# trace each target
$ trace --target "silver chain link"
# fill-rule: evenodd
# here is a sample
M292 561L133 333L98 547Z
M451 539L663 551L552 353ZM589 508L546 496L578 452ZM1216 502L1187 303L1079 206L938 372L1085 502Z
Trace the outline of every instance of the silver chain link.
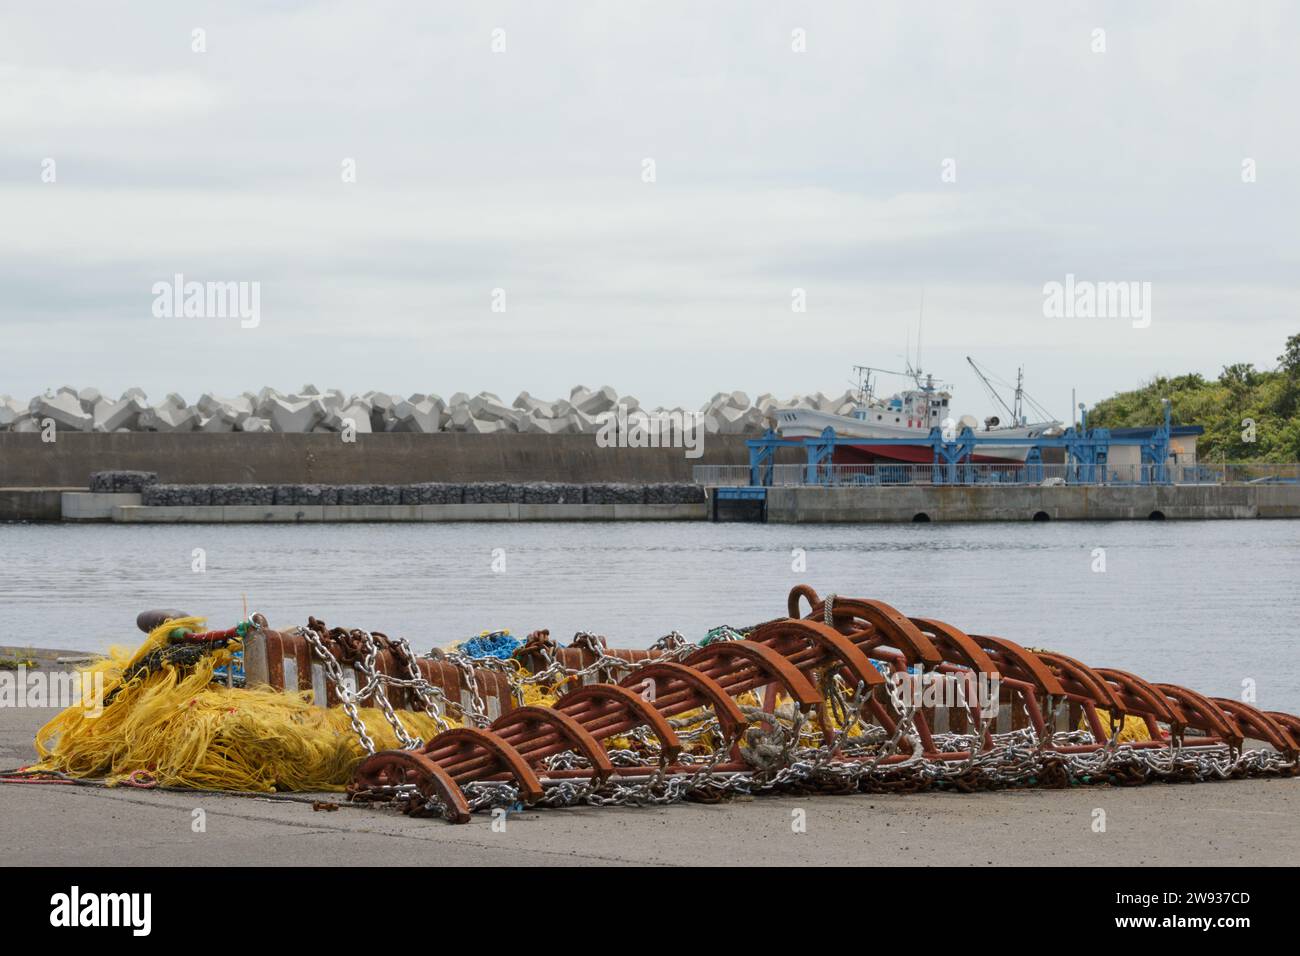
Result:
M998 703L976 711L958 674L940 674L938 678L956 682L957 705L965 712L969 732L932 734L938 752L967 755L961 760L927 758L916 725L918 707L896 671L884 685L896 721L892 734L863 714L874 693L861 683L850 691L838 675L818 674L825 702L820 708L823 727L808 723L810 714L787 702L772 710L740 704L746 723L734 738L725 739L715 714L670 718L682 744L712 748L702 754L683 751L671 773L659 742L646 726L621 734L632 745L607 751L617 773L598 787L587 780L549 776L559 771L590 769L586 758L570 750L547 757L538 767L543 786L542 806L666 805L695 796L709 799L810 787L871 792L945 785L989 789L1032 785L1055 773L1068 783L1095 782L1122 774L1142 780L1211 780L1243 774L1291 773L1295 764L1276 751L1236 750L1225 744L1189 747L1172 736L1167 747L1138 747L1119 741L1125 720L1112 718L1109 739L1098 742L1088 730L1055 730L1065 697L1046 699L1046 735L1036 733L1031 722L1024 728L994 734ZM593 654L593 663L570 669L549 653L545 668L528 674L515 661L442 654L463 676L470 703L456 703L467 723L484 728L491 723L477 680L481 671L505 674L517 704L530 684L551 690L563 683L619 679L657 662L683 658L698 648L674 631L654 644L663 654L634 663L608 653L598 635L580 630L571 645ZM401 680L376 671L377 642L369 632L358 631L364 654L357 667L365 682L355 692L348 689L341 666L314 630L297 627L319 659L365 753L376 752L357 707L371 700L389 721L403 747L417 750L422 741L407 734L386 695L385 687L407 687L444 730L444 692L421 677L408 641L391 639L411 676ZM463 787L470 810L520 807L519 789L506 781L469 782ZM399 802L421 800L413 786L402 784L387 793ZM735 750L749 767L744 770L716 770ZM823 620L833 625L833 594L823 602ZM1063 752L1059 747L1096 745L1092 752ZM440 812L444 809L433 799L423 809ZM1021 695L1021 709L1029 716L1027 700Z

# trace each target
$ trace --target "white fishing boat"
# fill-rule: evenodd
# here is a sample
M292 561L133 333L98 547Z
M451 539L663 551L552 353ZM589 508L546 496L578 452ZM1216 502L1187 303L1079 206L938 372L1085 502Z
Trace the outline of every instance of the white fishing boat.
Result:
M927 463L933 460L933 448L928 444L871 444L870 439L927 438L934 427L954 436L968 426L979 438L1002 437L1019 439L1053 437L1064 432L1062 423L1049 417L1031 423L1023 412L1026 404L1046 413L1023 390L1023 370L1019 373L1011 405L1004 401L985 370L968 358L980 379L1009 416L1006 423L997 415L987 416L982 423L972 415L952 416L950 388L935 383L934 376L912 368L900 373L864 366L853 366L858 375L855 406L845 414L802 408L779 409L775 416L778 431L786 438L818 437L830 426L840 438L864 438L864 443L836 447L836 463L863 463L877 461ZM999 445L979 445L973 461L995 463L1024 463L1030 445ZM911 378L914 387L880 398L874 392L874 377L883 374Z

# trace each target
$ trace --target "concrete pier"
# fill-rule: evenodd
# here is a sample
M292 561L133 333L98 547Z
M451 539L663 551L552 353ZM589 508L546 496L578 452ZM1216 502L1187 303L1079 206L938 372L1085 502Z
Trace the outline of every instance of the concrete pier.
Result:
M689 504L554 504L515 502L408 505L227 505L143 506L137 494L93 494L83 489L43 488L0 488L0 521L110 521L122 523L245 523L523 521L764 520L782 524L818 523L1035 521L1052 520L1172 520L1300 518L1300 485L1231 485L1012 487L926 486L866 487L775 487L766 489L766 506L728 517L713 501Z
M79 490L56 487L0 487L0 522L13 521L62 521L62 493L67 490Z
M1300 518L1300 485L1225 484L1221 485L1191 485L1015 487L942 486L842 487L805 486L768 488L766 520L771 523L862 522L1108 520L1272 518Z

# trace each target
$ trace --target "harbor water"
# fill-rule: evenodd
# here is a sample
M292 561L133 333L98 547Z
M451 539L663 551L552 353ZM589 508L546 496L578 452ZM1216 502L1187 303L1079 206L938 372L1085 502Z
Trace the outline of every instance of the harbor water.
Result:
M147 607L174 607L208 616L213 627L227 627L242 615L245 602L280 627L304 622L310 613L336 626L361 627L407 637L422 651L490 629L508 628L519 637L541 627L565 643L580 629L606 635L612 646L644 646L675 628L694 641L718 624L747 625L783 615L789 587L803 581L826 593L879 598L912 615L941 618L971 633L992 634L1220 696L1240 699L1249 687L1262 708L1300 711L1300 528L1290 521L1162 522L784 526L704 523L540 524L165 525L147 526L24 524L0 526L0 644L91 649L139 642L134 615Z

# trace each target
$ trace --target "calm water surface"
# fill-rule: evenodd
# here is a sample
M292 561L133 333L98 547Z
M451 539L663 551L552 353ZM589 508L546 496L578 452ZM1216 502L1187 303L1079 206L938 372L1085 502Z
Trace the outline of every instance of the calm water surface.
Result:
M410 637L418 650L448 643L485 629L509 628L519 636L543 626L565 642L580 628L605 634L614 645L643 646L675 628L695 641L714 625L754 623L783 614L788 588L802 581L826 592L879 598L910 614L936 617L977 633L994 634L1218 695L1240 697L1243 678L1256 680L1261 706L1300 713L1300 522L1221 521L1217 522L796 526L688 523L137 526L0 524L0 643L102 649L113 643L137 643L134 616L146 607L173 606L208 616L213 626L228 626L241 616L244 597L276 625L302 623L311 613L334 625L358 626ZM1105 548L1105 573L1093 572L1095 548ZM794 548L806 552L806 571L792 570ZM192 571L196 547L206 553L206 572ZM494 549L504 558L505 572L493 572Z

